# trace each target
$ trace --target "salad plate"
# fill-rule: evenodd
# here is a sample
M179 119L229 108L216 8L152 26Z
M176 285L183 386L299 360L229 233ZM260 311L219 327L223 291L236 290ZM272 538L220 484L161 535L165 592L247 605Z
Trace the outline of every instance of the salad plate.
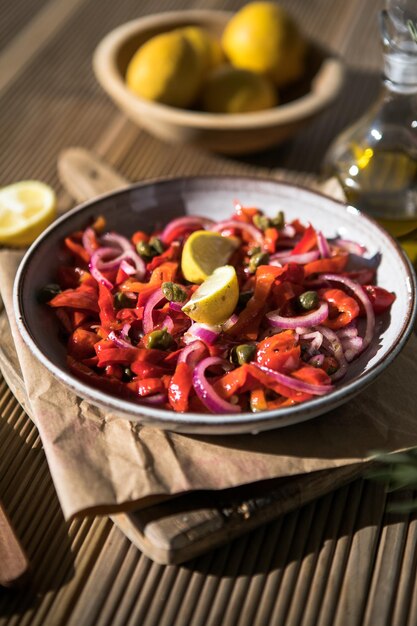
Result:
M56 377L80 397L116 416L160 428L189 433L222 434L253 433L295 424L315 417L336 408L362 391L380 375L400 352L412 330L416 314L416 279L411 265L395 240L374 221L354 208L316 192L294 185L259 178L214 176L170 179L134 184L125 189L101 196L74 209L57 220L38 238L25 255L17 273L14 290L14 309L19 330L34 355ZM229 218L237 201L241 206L257 207L272 217L282 210L288 222L296 219L305 224L311 223L329 239L352 240L367 250L361 262L370 268L378 264L377 285L396 295L389 311L377 317L373 336L369 346L355 359L351 361L344 377L336 383L334 389L325 395L315 397L302 403L254 413L250 412L210 414L193 411L179 413L119 397L82 381L68 370L66 345L54 312L39 301L38 294L46 284L56 282L56 273L65 256L62 243L71 233L84 229L99 216L105 217L107 229L129 237L136 231L155 232L177 217L198 215L217 221Z

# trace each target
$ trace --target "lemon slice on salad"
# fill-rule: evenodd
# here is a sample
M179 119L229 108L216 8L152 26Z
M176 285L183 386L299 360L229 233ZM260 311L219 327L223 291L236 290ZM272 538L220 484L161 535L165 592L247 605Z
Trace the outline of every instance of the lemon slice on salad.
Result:
M22 247L31 244L36 238L56 217L56 197L53 189L41 181L29 180L15 183L0 189L0 243L4 245Z
M236 272L234 266L226 265L219 267L199 286L190 299L182 308L187 315L196 322L214 325L219 324L227 320L233 313L237 305L239 296L239 287Z
M184 277L189 281L195 283L200 284L210 276L215 269L226 264L235 250L239 245L239 241L235 238L222 236L218 233L204 230L198 230L191 234L185 242L182 254L181 267Z

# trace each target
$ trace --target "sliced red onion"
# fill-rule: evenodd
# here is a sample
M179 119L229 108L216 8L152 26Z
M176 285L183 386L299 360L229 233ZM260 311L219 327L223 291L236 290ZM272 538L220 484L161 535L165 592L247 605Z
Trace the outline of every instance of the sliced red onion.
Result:
M123 292L126 297L132 300L137 300L138 294L134 292L129 291L125 291Z
M161 324L161 327L166 329L168 332L172 334L172 332L174 329L174 323L170 316L168 314L164 319Z
M123 336L122 333L119 334L114 331L110 331L108 335L108 339L109 339L115 343L118 347L123 348L132 348L132 346L131 342L126 340Z
M184 347L178 358L178 363L183 362L187 363L190 367L194 368L196 364L200 361L201 357L206 350L206 346L201 340L196 340Z
M165 243L171 243L170 238L174 231L181 227L185 229L189 227L192 228L198 226L204 229L210 227L214 224L213 220L204 217L198 216L185 216L173 220L167 225L160 235L160 239Z
M143 403L155 405L163 404L167 400L167 396L166 393L162 392L157 394L144 397L140 396L140 401Z
M125 323L122 328L121 330L121 334L123 338L129 340L129 332L131 328L131 323Z
M320 332L326 340L327 346L328 347L339 364L339 368L331 377L332 380L338 380L343 377L346 372L348 364L345 358L341 342L338 337L336 333L332 330L326 327L322 326L318 326L316 330Z
M145 275L146 271L146 265L142 258L133 250L126 250L122 256L122 261L128 259L132 261L136 269L136 275L139 280L143 279Z
M353 338L358 336L358 329L356 325L356 319L349 324L348 325L337 330L336 333L338 335L339 339L349 338Z
M149 298L146 303L144 308L142 324L143 328L143 332L146 334L154 330L153 312L154 308L163 300L165 300L165 296L159 287Z
M345 276L334 274L323 274L319 276L324 280L340 283L352 291L354 296L362 303L366 316L366 327L363 339L363 346L362 350L366 349L370 343L373 337L375 328L375 315L370 301L362 286Z
M280 264L292 263L301 264L306 264L316 260L319 258L319 250L315 250L302 254L291 255L287 251L283 252L279 252L275 254L270 257L270 264L276 264L273 262L279 261Z
M124 261L127 265L127 259L130 259L134 263L135 267L134 272L139 279L144 277L146 270L145 262L132 250L127 250L117 254L118 251L114 248L110 247L100 247L92 254L89 267L92 274L95 279L105 284L110 290L113 286L110 281L103 276L101 272L117 270ZM131 267L129 263L128 268Z
M305 340L309 342L309 348L307 352L312 353L319 350L322 344L323 340L323 335L318 331L315 331L302 334L301 339L303 341Z
M226 371L230 371L233 366L222 358L218 357L207 357L196 365L193 375L193 384L196 394L208 409L213 413L219 414L228 413L236 413L241 412L240 406L229 403L218 395L212 386L207 380L205 374L205 370L209 367L215 365L221 365Z
M292 239L296 236L296 231L295 227L289 224L285 224L283 228L280 231L281 235L288 238Z
M341 340L342 347L344 351L344 355L347 361L350 362L362 351L363 347L363 338L356 336L358 337L345 338Z
M315 326L319 324L328 317L328 304L324 301L317 309L301 316L287 317L282 316L273 311L267 314L266 316L270 325L280 328L291 329L295 329L300 326Z
M113 232L107 232L101 236L100 240L105 242L109 246L115 248L119 247L121 251L128 251L133 250L133 246L131 242L125 237L117 233Z
M254 240L261 245L263 242L263 237L262 232L257 229L254 225L232 219L219 222L210 228L210 230L216 232L220 232L229 229L237 229L241 230L245 232Z
M136 273L136 269L129 263L128 263L126 259L123 259L120 264L120 268L123 272L129 276L130 276Z
M222 330L226 330L233 326L233 325L237 323L238 319L238 315L236 314L232 314L230 318L223 323L222 324L221 326Z
M89 266L90 272L93 277L97 282L102 284L110 290L113 288L113 284L104 276L100 270L101 269L105 269L101 267L99 269L98 265L101 264L101 258L103 255L99 250L108 250L106 251L112 250L109 248L102 248L95 251L91 257Z
M207 324L199 323L193 323L185 334L183 338L185 343L187 344L194 341L198 339L209 345L213 345L217 339L221 331L221 326L212 326Z
M270 376L277 382L297 391L304 393L321 396L327 394L333 389L333 385L313 385L311 384L268 368L257 363L253 363L252 365L258 368Z
M321 231L317 231L317 245L320 253L320 257L323 258L329 258L331 255L331 253L329 245L325 237Z
M181 311L184 304L185 303L181 302L170 301L169 304L169 308L174 311L179 312Z
M100 247L92 254L90 263L90 267L94 267L100 270L106 270L111 271L117 269L124 257L123 254L119 254L118 251L111 247Z
M316 354L309 359L308 363L313 366L316 367L322 367L324 361L324 357L325 358L323 354Z
M354 241L340 238L336 238L333 242L335 245L342 248L348 252L359 256L363 256L366 252L367 248Z
M91 240L95 238L95 232L92 227L87 227L84 231L82 237L82 244L84 248L91 258L95 250L91 244Z

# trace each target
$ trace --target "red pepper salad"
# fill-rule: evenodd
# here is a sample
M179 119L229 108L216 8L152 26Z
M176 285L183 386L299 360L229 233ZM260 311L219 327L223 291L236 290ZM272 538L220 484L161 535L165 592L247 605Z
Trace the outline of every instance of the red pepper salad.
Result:
M187 216L172 220L163 230L150 235L138 230L129 238L107 230L102 216L82 231L72 233L64 242L69 261L57 269L57 284L46 285L39 297L55 310L66 335L69 368L75 376L93 386L123 398L179 412L231 413L245 411L263 411L294 405L329 393L348 370L350 362L368 348L375 331L375 316L388 311L396 296L375 285L376 271L365 258L365 249L357 243L339 238L329 240L311 224L303 224L297 219L287 223L281 211L275 218L267 217L259 208L246 208L237 204L231 219L216 223L204 217ZM235 267L239 285L239 300L231 318L216 326L193 322L182 309L198 286L185 280L181 270L182 248L188 236L196 230L209 230L237 238L239 243L228 262Z

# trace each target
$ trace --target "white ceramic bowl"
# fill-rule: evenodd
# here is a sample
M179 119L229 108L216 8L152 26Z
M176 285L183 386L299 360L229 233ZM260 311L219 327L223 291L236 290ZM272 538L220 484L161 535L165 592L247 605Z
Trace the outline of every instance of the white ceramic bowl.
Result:
M342 87L344 76L344 69L341 60L312 44L309 51L306 74L303 80L283 94L291 100L276 107L258 112L239 114L210 114L205 112L176 108L146 100L132 93L126 86L124 79L128 63L138 48L154 35L184 26L193 25L202 26L219 37L232 13L206 10L185 11L166 12L140 18L124 24L107 34L97 47L93 56L93 67L97 80L112 99L133 121L160 139L173 143L190 144L206 149L231 154L242 154L261 150L279 144L293 135L334 100Z
M416 285L414 272L398 244L369 217L352 208L320 194L292 185L261 179L222 177L197 177L173 179L137 184L86 203L60 218L46 230L30 248L19 267L14 289L14 305L17 322L22 336L36 357L59 379L80 396L125 418L167 429L193 433L223 433L256 432L297 423L314 417L338 406L360 392L382 372L399 353L412 329L413 320L416 314ZM378 253L383 255L378 271L378 285L396 293L396 299L389 313L377 318L376 334L369 348L350 365L347 375L329 395L316 398L299 405L266 412L217 415L190 413L180 414L139 404L118 398L87 385L72 375L66 367L66 348L60 338L57 320L52 310L37 302L36 293L46 284L55 281L55 272L62 259L62 240L71 232L83 228L97 215L104 215L109 228L128 236L137 229L151 230L182 214L201 214L219 220L231 214L235 198L246 206L257 206L273 216L282 209L288 219L299 218L305 222L310 221L329 238L339 234L345 238L352 239L366 246L370 257Z

